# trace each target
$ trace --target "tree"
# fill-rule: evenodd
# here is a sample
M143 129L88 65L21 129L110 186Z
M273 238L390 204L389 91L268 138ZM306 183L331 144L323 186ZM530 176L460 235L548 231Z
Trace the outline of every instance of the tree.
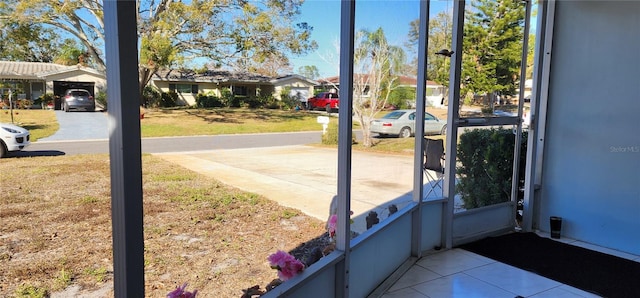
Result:
M316 43L310 40L310 34L313 28L304 23L299 23L291 26L289 22L282 22L278 20L293 20L298 16L302 0L265 0L255 1L233 0L212 1L202 0L181 1L177 0L138 1L138 31L140 50L139 68L140 74L140 91L145 87L157 69L171 66L176 61L192 61L196 58L205 58L222 65L240 65L249 66L261 63L272 57L285 57L284 53L303 54L316 48ZM0 20L13 20L19 24L42 24L61 30L78 41L86 51L88 56L98 70L105 70L105 64L103 51L104 37L103 1L65 0L6 0L0 7Z
M299 67L298 72L301 75L307 78L314 80L318 78L320 76L318 68L314 65L308 66L310 65L305 65L307 66L303 66Z
M428 43L427 56L427 78L436 82L444 86L448 86L449 76L449 60L435 54L437 52L443 49L451 49L452 17L449 11L442 11L435 16L429 23ZM410 27L407 44L409 48L417 49L419 36L419 18L410 22ZM417 58L415 58L412 64L417 65Z
M522 1L516 0L493 1L489 0L479 0L472 3L473 9L466 13L463 47L464 49L462 76L466 80L461 93L485 94L498 93L510 95L514 93L519 80L525 11Z
M403 67L406 56L401 47L389 45L382 29L380 27L375 31L371 32L364 30L359 31L356 35L356 45L354 51L354 63L353 108L354 116L357 120L362 128L363 136L363 146L368 147L372 146L372 139L370 129L370 120L374 118L376 114L385 107L392 90L397 87L396 79L398 71Z
M73 65L80 64L84 66L88 65L90 60L86 51L80 48L76 42L72 39L66 39L62 46L60 48L59 52L54 60L55 63L65 65Z
M1 23L0 32L0 59L4 59L14 61L39 62L44 62L49 63L53 61L58 53L61 46L59 35L55 31L50 28L45 28L41 25L28 23L20 23L9 21Z
M266 58L261 62L257 62L247 68L250 72L273 77L279 76L292 73L292 68L287 57L282 55L271 55L270 57ZM242 71L247 69L240 68L236 70Z

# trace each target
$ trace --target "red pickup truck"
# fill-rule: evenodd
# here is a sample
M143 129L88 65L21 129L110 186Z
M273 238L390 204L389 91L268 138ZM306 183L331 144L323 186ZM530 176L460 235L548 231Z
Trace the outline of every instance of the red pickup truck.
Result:
M321 92L313 97L309 98L307 103L310 110L321 109L325 109L328 113L339 108L339 99L337 93L329 92Z

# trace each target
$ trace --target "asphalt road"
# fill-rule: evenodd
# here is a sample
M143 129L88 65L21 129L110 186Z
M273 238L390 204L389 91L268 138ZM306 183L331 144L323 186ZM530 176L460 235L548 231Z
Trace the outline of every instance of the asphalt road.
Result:
M101 153L109 153L108 114L103 112L74 112L54 111L61 128L53 135L36 141L22 151L13 155L18 157L35 156L51 156ZM265 147L297 145L321 142L321 130L308 132L273 133L230 135L169 137L155 138L141 138L141 149L143 153L168 153L201 151L221 149L231 149Z
M260 134L225 135L180 137L146 138L141 139L141 149L143 153L162 153L203 151L221 149L230 149L297 145L315 143L319 143L321 139L321 131L313 132L272 133ZM38 141L33 143L22 151L14 154L14 156L24 157L31 156L47 156L104 153L109 153L109 140L105 139L97 140L93 139L85 140L81 140Z

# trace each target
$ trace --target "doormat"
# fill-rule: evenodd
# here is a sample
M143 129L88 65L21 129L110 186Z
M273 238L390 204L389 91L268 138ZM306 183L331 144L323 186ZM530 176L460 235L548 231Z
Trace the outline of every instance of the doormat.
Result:
M495 260L580 289L604 297L640 297L640 263L630 260L567 244L547 238L541 237L534 233L512 233L500 236L487 238L458 247Z

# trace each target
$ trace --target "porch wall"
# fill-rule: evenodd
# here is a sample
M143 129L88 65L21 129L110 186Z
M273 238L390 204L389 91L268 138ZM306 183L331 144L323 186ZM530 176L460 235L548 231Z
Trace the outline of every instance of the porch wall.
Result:
M351 244L349 283L349 297L367 297L373 292L378 293L395 282L394 276L396 273L403 274L416 259L411 257L411 246L412 222L420 210L421 237L422 241L420 247L425 253L441 246L442 216L444 200L421 202L422 206L419 210L416 203L412 203L356 238ZM331 254L322 258L299 275L264 295L265 298L274 297L333 297L336 292L336 272L338 264L342 259L341 251L335 251Z
M539 210L536 215L537 225L542 231L549 231L549 216L559 216L563 217L562 232L563 236L635 254L640 254L640 155L640 134L636 131L640 125L638 114L640 110L640 31L632 28L640 28L640 1L557 1L550 74L546 128L546 135L541 190L537 199Z

